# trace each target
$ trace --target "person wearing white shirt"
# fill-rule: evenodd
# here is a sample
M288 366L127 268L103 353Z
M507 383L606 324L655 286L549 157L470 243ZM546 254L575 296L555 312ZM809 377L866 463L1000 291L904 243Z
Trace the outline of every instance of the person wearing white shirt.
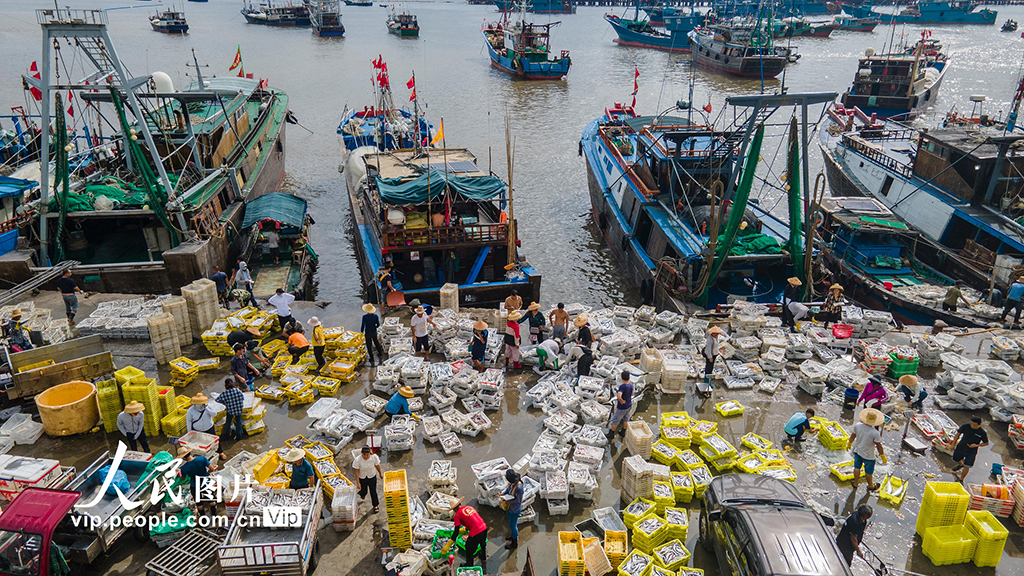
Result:
M279 249L280 235L274 230L270 230L264 234L264 238L266 239L270 254L274 260L274 264L279 264Z
M424 358L429 358L429 341L427 323L437 327L433 320L425 314L425 309L422 305L415 308L415 313L411 318L410 323L414 344L414 350L417 354L422 351Z
M268 303L276 308L277 313L280 325L283 330L287 324L294 323L294 319L291 314L290 305L296 300L293 294L284 292L281 288L277 288L275 295L268 298Z
M380 465L380 460L378 456L372 453L369 446L363 446L360 455L354 459L353 465L359 486L359 497L364 500L368 492L370 495L374 513L379 513L379 501L376 486L378 476L382 478L383 474Z
M136 401L131 401L118 416L116 420L116 425L120 432L124 435L131 450L136 451L140 443L144 451L149 452L150 450L144 428L145 421L142 413L146 407L141 403Z
M200 392L191 398L191 405L187 411L185 420L186 422L186 431L190 432L194 431L209 434L216 436L214 421L215 414L213 409L209 408L209 398ZM217 450L221 460L226 458L219 444Z

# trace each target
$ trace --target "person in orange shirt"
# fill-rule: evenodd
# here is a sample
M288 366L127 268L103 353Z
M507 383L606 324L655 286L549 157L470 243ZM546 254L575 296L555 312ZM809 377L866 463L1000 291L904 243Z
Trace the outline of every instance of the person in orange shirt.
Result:
M298 363L300 356L308 351L310 347L309 343L304 334L304 329L300 326L296 326L295 330L288 338L288 350L292 357L291 365Z
M486 574L486 559L487 525L480 515L473 507L461 505L464 498L460 498L452 508L455 512L453 533L450 539L455 540L460 531L460 527L464 527L468 534L465 551L467 560L462 566L467 567L475 565L472 560L479 554L480 558L480 566Z

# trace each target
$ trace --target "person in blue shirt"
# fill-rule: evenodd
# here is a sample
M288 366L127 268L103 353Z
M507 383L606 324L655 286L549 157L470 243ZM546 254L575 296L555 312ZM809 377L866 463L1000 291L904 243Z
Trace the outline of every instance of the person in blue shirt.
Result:
M228 302L227 298L228 290L228 275L222 271L217 266L213 266L213 273L210 277L215 283L219 301L224 308L228 308Z
M413 390L407 386L402 386L390 399L386 405L385 412L390 416L401 414L411 414L408 399L414 396Z
M293 448L286 453L284 460L292 465L289 487L291 489L299 489L308 488L314 484L314 471L312 466L305 457L305 451L295 448Z
M470 347L471 356L474 367L478 372L482 372L486 369L484 362L487 344L488 331L488 326L486 322L479 320L474 323L473 337Z
M803 413L795 413L785 425L784 430L790 441L802 442L806 440L803 436L804 432L810 429L810 419L816 415L814 409L808 409Z
M620 375L621 381L616 393L616 403L615 410L612 416L610 433L608 434L610 438L617 432L624 436L625 434L625 425L619 431L619 426L624 424L629 418L632 406L632 398L634 391L634 386L630 379L631 375L630 372L623 370Z
M217 512L217 502L215 498L209 498L210 494L201 497L199 490L202 482L201 478L206 478L217 469L216 464L211 464L205 456L195 456L189 448L183 446L178 449L178 457L183 463L179 468L179 472L182 477L189 479L190 485L197 510L201 512L205 506L209 506L209 514L213 517Z
M1003 322L1012 308L1015 312L1013 324L1019 324L1022 308L1022 299L1024 299L1024 277L1019 277L1009 288L1006 301L1000 321Z
M364 313L361 322L361 331L364 335L369 365L376 366L377 364L374 359L374 348L376 348L378 361L383 362L383 351L382 346L378 337L378 329L380 325L380 320L376 313L376 307L372 304L368 303L361 306Z
M505 475L508 485L502 492L502 501L507 504L506 513L510 531L510 535L505 538L509 541L504 547L508 550L512 550L518 547L518 520L521 513L524 491L520 474L511 469L507 469Z

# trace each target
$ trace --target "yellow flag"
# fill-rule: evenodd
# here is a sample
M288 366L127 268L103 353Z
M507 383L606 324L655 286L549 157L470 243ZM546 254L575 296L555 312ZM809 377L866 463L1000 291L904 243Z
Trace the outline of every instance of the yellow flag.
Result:
M440 127L437 132L434 138L430 142L431 147L444 139L444 133L443 118L441 118Z

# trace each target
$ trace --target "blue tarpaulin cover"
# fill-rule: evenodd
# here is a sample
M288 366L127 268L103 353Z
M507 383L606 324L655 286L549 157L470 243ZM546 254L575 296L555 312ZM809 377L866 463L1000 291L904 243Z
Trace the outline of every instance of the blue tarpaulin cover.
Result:
M30 190L38 186L38 183L33 181L13 178L4 176L0 176L0 198L21 194Z
M429 182L430 199L436 198L443 193L446 183L455 192L468 199L479 201L493 199L505 191L505 183L495 176L475 177L462 177L449 174L446 181L444 170L430 169L429 176L426 171L416 179L404 182L398 178L387 179L377 178L376 182L378 191L382 200L390 204L403 205L421 204L427 202L428 178Z
M302 226L307 212L307 203L303 199L291 194L275 192L267 194L247 203L245 215L242 228L247 228L264 219L271 219L284 225L298 228Z

